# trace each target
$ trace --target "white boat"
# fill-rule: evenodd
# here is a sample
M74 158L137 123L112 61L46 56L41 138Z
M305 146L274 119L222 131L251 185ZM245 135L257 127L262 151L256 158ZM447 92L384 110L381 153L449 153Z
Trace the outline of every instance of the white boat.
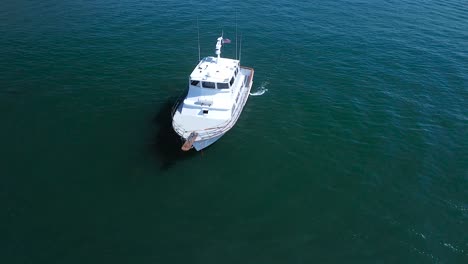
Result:
M224 58L221 58L221 49L223 44L231 41L218 37L216 45L216 53L217 57L206 57L200 60L198 64L190 75L188 86L188 93L184 99L177 102L172 114L173 120L172 125L174 130L185 142L182 147L182 150L187 151L193 147L199 151L209 146L215 142L233 127L237 121L249 96L253 81L254 70L251 68L240 66L240 60Z

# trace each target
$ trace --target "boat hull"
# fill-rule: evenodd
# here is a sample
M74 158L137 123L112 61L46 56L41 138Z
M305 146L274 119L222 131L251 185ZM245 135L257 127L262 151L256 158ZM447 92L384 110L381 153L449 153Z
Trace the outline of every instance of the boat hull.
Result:
M203 140L196 141L193 143L193 147L198 151L202 150L202 149L206 148L212 144L214 143L221 138L224 134L221 134L221 135L211 138Z

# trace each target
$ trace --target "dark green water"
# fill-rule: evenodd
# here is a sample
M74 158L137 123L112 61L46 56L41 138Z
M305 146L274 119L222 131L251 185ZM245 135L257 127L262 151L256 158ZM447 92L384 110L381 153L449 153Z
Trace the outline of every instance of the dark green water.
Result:
M229 1L147 1L143 0L47 1L4 0L0 5L0 161L0 263L378 263L468 263L468 3L463 0L421 1L346 0L330 1L295 1L277 0L233 3ZM234 38L235 11L237 3L239 31L243 33L242 64L256 68L253 90L269 89L264 95L250 98L236 127L203 153L181 153L179 143L171 128L169 112L173 102L186 88L187 78L197 61L196 15L200 16L202 55L213 55L216 38L223 28L226 37ZM224 56L232 56L235 48L233 44L224 50Z

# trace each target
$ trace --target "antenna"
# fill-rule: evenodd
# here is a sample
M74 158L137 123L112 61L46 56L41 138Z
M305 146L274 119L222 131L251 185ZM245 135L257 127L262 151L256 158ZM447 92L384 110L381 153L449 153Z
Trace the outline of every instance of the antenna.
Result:
M237 47L238 49L237 45L238 41L237 36L238 36L237 29L237 10L236 8L235 17L235 26L236 34L235 32L236 38L236 51L235 58L238 59L238 51Z
M199 25L199 19L197 14L197 25L198 41L198 61L202 60L201 59L200 54L200 40Z
M241 55L242 41L242 32L240 35L240 40L239 55L239 62L241 59Z

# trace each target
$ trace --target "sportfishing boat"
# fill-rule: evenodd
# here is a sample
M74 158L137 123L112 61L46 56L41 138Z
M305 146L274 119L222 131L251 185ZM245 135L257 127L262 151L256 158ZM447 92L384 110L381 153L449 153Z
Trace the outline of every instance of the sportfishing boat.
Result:
M200 60L198 64L192 72L189 79L187 96L176 103L172 113L172 124L175 131L185 142L182 146L182 150L187 151L194 147L198 151L202 150L215 142L233 127L237 121L249 96L253 81L254 70L251 68L240 66L240 60L235 59L221 58L221 49L224 44L230 43L230 40L224 39L222 36L217 39L216 48L216 57L209 56Z

